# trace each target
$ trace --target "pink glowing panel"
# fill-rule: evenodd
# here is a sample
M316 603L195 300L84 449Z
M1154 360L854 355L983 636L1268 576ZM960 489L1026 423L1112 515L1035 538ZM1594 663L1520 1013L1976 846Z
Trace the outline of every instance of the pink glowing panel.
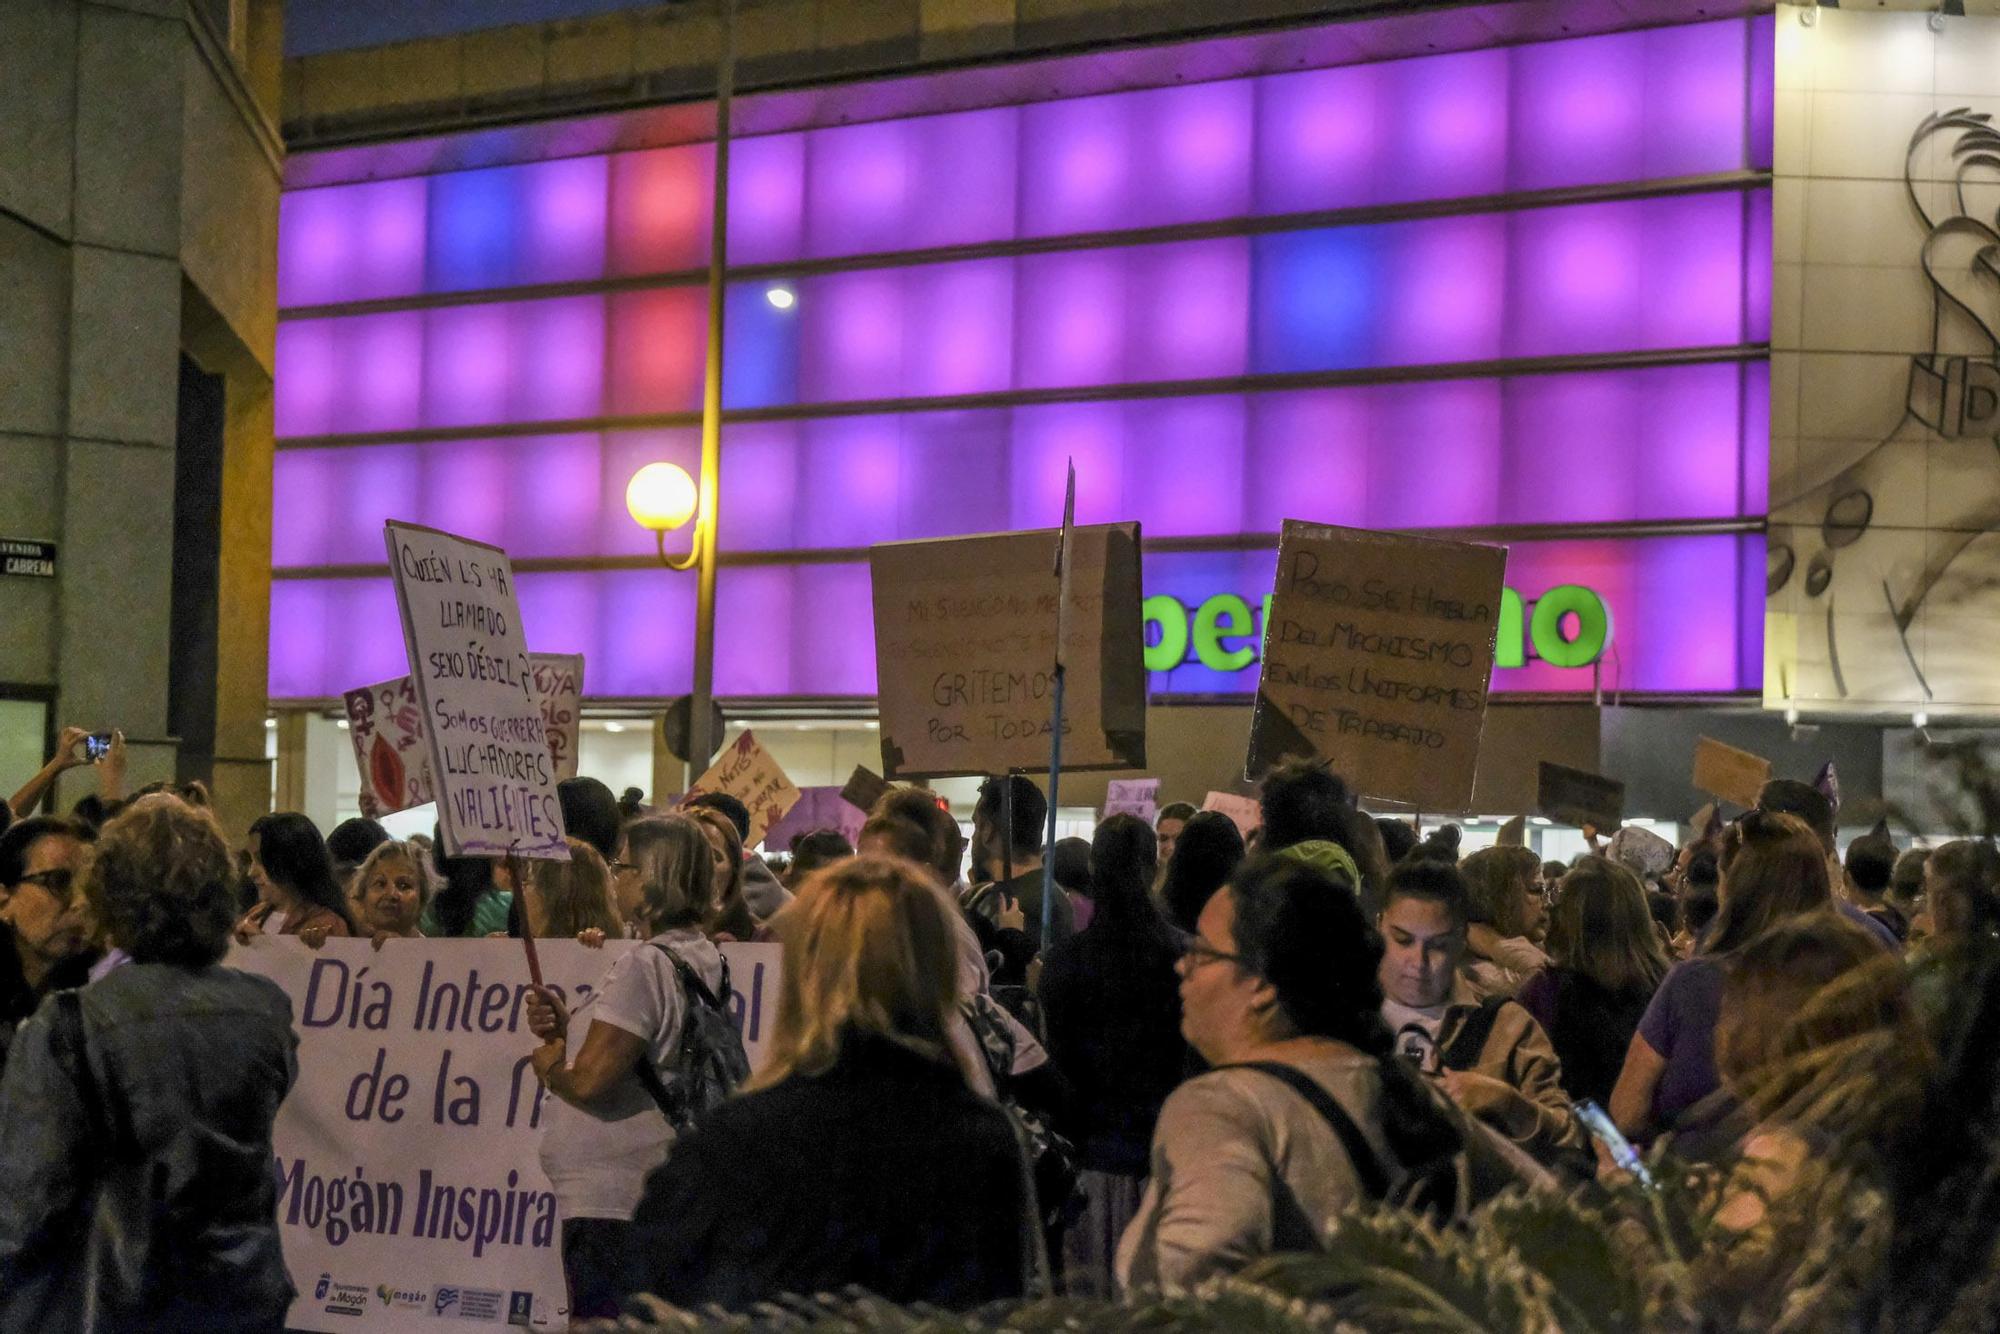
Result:
M1643 32L1646 55L1646 93L1642 131L1644 152L1640 174L1654 178L1668 178L1755 166L1746 138L1746 110L1753 119L1758 115L1755 97L1746 84L1753 62L1753 21L1667 26ZM1763 43L1767 69L1773 44L1767 28ZM1764 95L1764 107L1770 107L1768 87Z
M806 255L812 257L905 249L910 216L917 209L938 207L939 199L920 197L911 179L911 121L886 121L809 131L806 137Z
M1007 529L1014 423L1020 416L1039 409L991 410L918 413L903 417L902 494L897 530L900 537L914 539Z
M1374 386L1371 419L1382 466L1371 469L1369 491L1372 527L1449 527L1482 525L1495 522L1503 430L1501 382L1494 379ZM1410 466L1404 442L1425 441L1423 467Z
M527 283L553 283L586 280L603 276L606 265L609 158L598 155L536 163L523 166L522 192L524 208L520 279Z
M580 296L522 303L514 309L512 366L508 396L510 420L555 421L599 416L604 411L606 304L601 296Z
M1017 309L1023 313L1016 330L1015 377L1018 389L1120 382L1124 377L1127 340L1127 264L1132 251L1097 250L1021 257L1017 262Z
M1020 111L1012 106L957 114L922 117L910 121L909 147L917 206L910 210L902 247L919 248L1012 239L1016 230Z
M658 543L654 535L631 519L624 499L632 477L644 466L657 462L676 463L692 477L700 476L700 434L698 426L609 432L603 433L597 497L598 522L589 550L596 555L657 557ZM692 527L692 523L666 535L669 555L680 559L691 549ZM730 521L729 460L725 454L723 470L725 493L721 504L725 535ZM730 448L739 427L724 428L724 448Z
M337 562L332 534L337 509L328 499L339 496L343 462L340 450L279 450L273 457L272 494L271 561L274 568L329 564Z
M908 319L898 391L904 395L929 397L1005 390L1012 382L1014 270L1010 260L990 259L918 267L904 271L903 287Z
M1372 64L1267 77L1256 81L1258 134L1255 143L1255 207L1263 215L1375 204L1388 193L1381 175L1381 153L1389 133L1384 123L1392 113L1379 100L1386 66Z
M1079 523L1115 522L1137 517L1125 503L1126 405L1115 403L1050 405L1016 412L1010 484L1011 504L1007 528L1035 528L1059 526L1063 515L1067 463L1073 460L1077 474L1076 519Z
M424 372L423 313L412 311L344 318L337 321L339 384L333 412L334 429L346 432L390 431L412 427L420 421L420 401Z
M513 320L518 307L495 304L435 308L424 314L425 366L422 424L433 428L495 423L508 419L508 400L515 364Z
M698 411L700 404L706 337L706 293L701 286L684 286L613 294L610 298L610 352L607 376L607 396L611 412L618 414Z
M720 575L717 608L717 651L715 670L718 688L732 695L766 696L792 694L794 681L810 675L812 659L825 643L801 642L796 632L796 566L733 567ZM854 635L852 627L841 630L842 637Z
M1420 364L1489 360L1503 355L1508 220L1503 214L1427 220L1407 224L1395 231L1383 284L1388 294L1380 314L1382 328L1377 355L1383 364Z
M1633 179L1641 175L1648 96L1646 33L1630 33L1521 46L1512 52L1512 169L1508 185L1515 190L1543 189L1589 181Z
M1277 532L1287 516L1354 527L1368 524L1370 479L1377 454L1371 447L1373 399L1365 390L1323 389L1249 396L1249 459L1245 471L1245 531ZM1407 454L1389 466L1410 467Z
M1495 193L1505 189L1508 127L1506 111L1510 101L1509 55L1505 49L1489 49L1397 62L1383 67L1382 105L1386 108L1386 139L1381 160L1398 199L1431 199Z
M1251 80L1232 80L1150 90L1126 95L1132 103L1133 124L1144 128L1131 139L1135 157L1126 225L1183 223L1239 216L1250 212L1255 89Z
M1663 256L1647 253L1646 202L1621 202L1527 211L1512 215L1513 245L1509 277L1510 302L1507 347L1511 354L1527 356L1562 353L1628 350L1643 345L1640 340L1641 300L1647 289L1647 268L1662 263Z
M393 586L387 578L312 581L281 579L272 581L270 608L271 648L268 669L269 694L276 699L322 699L335 697L347 689L407 673L408 665Z
M613 154L609 165L609 271L615 275L670 272L701 267L708 259L712 216L713 146L707 143Z
M1128 340L1123 378L1135 381L1237 376L1247 371L1250 246L1246 238L1225 238L1131 249L1127 254ZM1033 320L1033 307L1023 313Z
M761 264L798 257L802 250L805 179L805 134L793 133L732 140L730 151L728 214L729 261L733 265Z
M1025 237L1080 233L1134 225L1134 209L1130 206L1138 165L1133 139L1151 128L1135 125L1133 99L1127 94L1032 104L1021 109L1020 167L1023 183L1020 234Z
M805 424L792 422L726 424L722 440L722 454L719 546L728 551L781 550L798 546L795 524L815 498L802 502L799 481L800 436Z
M902 392L906 271L894 269L825 274L800 283L797 309L801 322L798 382L800 400L811 402L846 401L896 397Z
M333 320L283 321L276 328L273 386L275 434L279 437L328 434L336 429L340 383L339 327Z
M384 181L290 192L282 195L280 217L279 306L307 305L402 296L423 290L426 190L422 179Z
M1643 297L1640 306L1639 347L1688 347L1731 344L1768 338L1768 320L1762 333L1746 327L1745 214L1753 200L1769 201L1767 191L1748 194L1734 192L1676 197L1652 201L1644 215ZM1769 239L1768 212L1761 233Z
M1139 518L1148 537L1192 536L1243 532L1244 511L1246 404L1244 396L1231 395L1166 401L1142 401L1125 405L1124 501L1129 516Z
M802 547L864 547L895 533L900 501L900 429L895 416L814 421L803 425L799 492L809 500L795 513L794 530Z

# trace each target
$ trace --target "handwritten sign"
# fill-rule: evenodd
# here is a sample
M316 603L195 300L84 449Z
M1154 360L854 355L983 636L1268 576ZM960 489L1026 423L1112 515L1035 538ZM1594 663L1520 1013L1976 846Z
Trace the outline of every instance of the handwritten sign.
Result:
M1623 822L1625 786L1622 782L1585 771L1544 761L1539 764L1537 802L1539 813L1558 823L1580 827L1590 825L1607 835L1616 831Z
M1506 553L1502 548L1285 521L1246 764L1246 775L1257 778L1288 756L1325 757L1364 794L1435 811L1463 811L1471 799L1499 617Z
M868 815L844 799L841 788L818 786L800 790L799 799L788 812L764 831L763 840L768 850L788 851L795 838L820 830L831 830L841 833L851 845L856 842Z
M866 813L872 812L875 806L892 788L881 776L863 766L857 765L840 794L844 801Z
M569 859L553 761L521 625L510 562L502 549L426 528L392 521L385 525L385 535L415 687L427 732L442 835L447 854Z
M1769 760L1704 736L1699 738L1694 757L1693 785L1696 789L1746 808L1753 808L1764 784L1771 779L1771 764Z
M1129 814L1152 825L1157 815L1157 795L1161 780L1157 778L1131 780L1112 780L1108 782L1106 799L1102 809L1102 817L1107 818L1115 814Z
M1261 825L1261 809L1257 799L1216 791L1211 791L1206 794L1202 807L1206 811L1218 811L1229 817L1246 839Z
M341 1334L415 1334L457 1328L564 1330L567 1326L558 1205L540 1162L544 1132L583 1134L587 1116L544 1094L526 1060L538 1042L528 1030L517 942L392 940L377 951L366 940L332 940L317 952L288 937L258 937L230 951L227 965L267 977L289 995L298 1044L296 1080L278 1112L273 1134L277 1224L286 1262L299 1287L285 1328ZM773 944L723 944L731 981L730 1007L753 1071L765 1063L778 1008L782 952ZM569 940L541 941L545 981L570 1002L578 1041L590 1025L591 997L615 962L644 942L614 941L595 951ZM619 1115L659 1116L637 1088L619 1104Z
M1053 564L1059 535L1054 529L874 546L870 551L883 763L890 778L999 773L1045 767L1049 761L1055 654L1061 598ZM1123 769L1144 766L1145 688L1138 524L1080 526L1072 530L1065 666L1064 769Z
M724 750L707 772L690 788L682 803L708 793L725 793L742 801L751 816L746 848L754 847L764 840L767 830L785 816L800 799L800 791L766 750L755 739L754 732L746 731Z
M407 676L346 692L342 698L359 773L362 813L372 818L428 804L435 800L426 733L413 679Z
M539 699L557 781L574 778L578 772L584 661L582 654L530 654L531 674L535 691Z

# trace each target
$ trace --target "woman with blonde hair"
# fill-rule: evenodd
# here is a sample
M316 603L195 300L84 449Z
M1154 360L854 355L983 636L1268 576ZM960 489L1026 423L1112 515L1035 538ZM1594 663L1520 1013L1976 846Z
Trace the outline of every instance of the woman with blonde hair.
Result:
M426 857L422 849L409 842L391 839L376 845L362 861L353 878L355 909L360 926L371 934L377 944L392 938L423 938L419 923L430 898L430 883L425 870Z
M543 1043L532 1055L533 1069L551 1096L544 1105L541 1162L556 1194L572 1318L616 1317L632 1217L646 1174L668 1159L686 1125L671 1120L674 1096L684 1089L684 1058L700 1048L687 1046L690 1033L709 1028L697 1008L726 1013L731 996L728 967L703 928L712 914L714 881L708 843L695 820L673 813L634 821L626 831L636 902L633 933L645 943L620 955L573 1016L556 993L538 988L528 1006L529 1027ZM732 1026L726 1025L739 1069L748 1069Z
M1552 964L1528 978L1517 997L1549 1034L1561 1065L1561 1084L1572 1100L1607 1101L1640 1019L1670 964L1655 928L1641 881L1631 869L1608 859L1590 855L1560 879L1547 938Z
M571 857L567 862L548 860L532 861L526 873L523 927L536 938L579 938L587 932L597 932L595 943L624 936L617 906L612 894L612 877L604 858L592 845L573 837L566 840Z
M1524 979L1549 963L1540 945L1547 930L1548 912L1540 891L1541 861L1530 849L1517 846L1494 846L1475 851L1458 866L1469 890L1466 975L1481 996L1515 995Z
M743 1095L714 1110L651 1178L634 1218L629 1285L690 1309L712 1304L737 1310L790 1293L831 1292L855 1285L890 1301L963 1309L1024 1293L1036 1226L1024 1161L1006 1112L972 1092L946 1034L958 997L952 927L926 869L900 859L860 856L816 872L777 921L784 948L783 981L768 1063Z
M735 941L749 941L755 935L757 924L745 898L746 855L742 838L733 821L722 810L705 806L688 806L680 814L695 821L707 840L712 853L713 903L707 929L712 936Z

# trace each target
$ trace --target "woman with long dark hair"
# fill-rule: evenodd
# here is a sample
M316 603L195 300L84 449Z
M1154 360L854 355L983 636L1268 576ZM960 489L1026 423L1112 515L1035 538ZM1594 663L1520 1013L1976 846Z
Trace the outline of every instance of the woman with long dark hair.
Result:
M1045 956L1040 988L1049 1052L1070 1094L1068 1127L1079 1148L1084 1213L1065 1232L1064 1249L1070 1291L1108 1295L1112 1287L1112 1263L1118 1238L1137 1209L1154 1128L1161 1108L1186 1068L1186 1047L1179 1031L1176 964L1180 953L1178 936L1157 911L1149 893L1155 867L1156 834L1143 820L1119 813L1099 823L1089 849L1094 909L1088 928L1055 944Z
M1321 1249L1326 1231L1348 1206L1370 1198L1416 1205L1438 1214L1452 1214L1517 1180L1546 1180L1533 1164L1464 1117L1393 1052L1378 974L1383 947L1351 890L1298 861L1266 857L1248 864L1205 908L1180 965L1184 1036L1214 1068L1176 1089L1159 1117L1145 1197L1119 1248L1120 1286L1184 1288L1273 1252Z
M1167 866L1160 894L1161 906L1168 920L1182 932L1192 934L1200 914L1207 902L1227 881L1245 857L1244 839L1232 818L1218 811L1204 811L1190 816L1181 827L1172 858Z
M432 896L419 921L421 933L427 937L480 937L507 933L514 895L496 885L494 860L484 857L452 857L445 855L441 831L435 835L431 851L432 864L444 883Z
M347 897L337 879L327 845L310 819L296 812L277 812L260 817L249 829L249 874L258 891L258 901L237 925L237 936L244 937L260 933L297 936L314 947L328 938L356 935Z

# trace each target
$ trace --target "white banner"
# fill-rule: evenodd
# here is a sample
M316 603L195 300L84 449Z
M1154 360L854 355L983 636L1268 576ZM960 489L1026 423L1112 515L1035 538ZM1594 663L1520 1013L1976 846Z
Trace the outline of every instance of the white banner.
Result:
M527 972L520 943L512 940L389 941L378 951L365 940L333 940L314 952L290 937L261 936L233 949L226 963L273 979L291 996L299 1040L297 1084L279 1111L274 1138L279 1187L278 1216L287 1265L300 1293L286 1324L293 1330L438 1333L480 1323L558 1332L567 1326L556 1201L538 1162L543 1093L528 1061L537 1042L526 1024ZM761 1066L777 1011L779 945L727 944L735 1012L753 1068ZM544 978L576 1004L636 942L612 942L595 951L568 940L537 943Z

